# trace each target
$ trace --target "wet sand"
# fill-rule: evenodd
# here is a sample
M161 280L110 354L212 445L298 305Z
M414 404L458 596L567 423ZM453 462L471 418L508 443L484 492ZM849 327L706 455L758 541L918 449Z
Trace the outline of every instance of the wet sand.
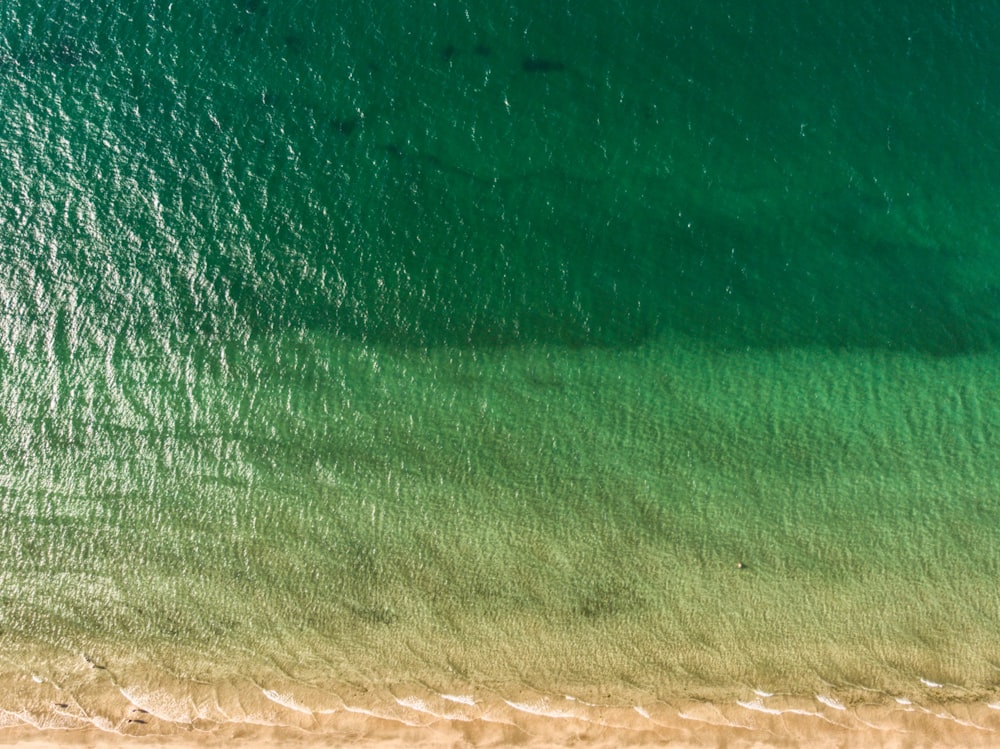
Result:
M112 747L130 745L181 747L228 746L324 746L409 747L413 746L638 747L652 746L749 748L754 747L1000 747L1000 706L995 702L942 701L917 704L903 698L845 702L825 694L801 699L757 693L734 702L699 700L635 705L593 702L526 691L512 699L490 694L446 694L410 685L364 694L347 686L333 708L330 694L317 693L262 690L255 699L245 692L229 701L197 694L169 706L140 698L100 699L88 705L60 703L47 714L26 709L19 714L4 711L0 742L45 747L67 746Z

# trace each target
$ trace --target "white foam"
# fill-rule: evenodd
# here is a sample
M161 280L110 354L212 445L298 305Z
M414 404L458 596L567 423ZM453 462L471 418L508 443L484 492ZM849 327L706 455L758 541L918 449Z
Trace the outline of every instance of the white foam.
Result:
M532 704L524 703L516 703L504 700L507 705L522 712L546 717L559 718L574 718L578 717L575 713L552 708L545 702L541 702Z
M5 716L6 720L0 721L0 726L5 727L28 724L36 728L40 728L36 721L28 714L24 714L4 709L0 709L0 715Z
M950 713L931 713L937 718L954 722L965 727L974 728L982 731L993 732L993 730L968 720L962 719Z
M262 692L270 701L297 712L312 716L314 715L312 710L297 701L291 696L282 694L274 690L267 689L263 689Z
M94 716L89 720L95 727L104 732L120 734L122 733L117 728L108 718L101 716Z
M438 718L447 720L470 721L473 719L468 716L460 713L438 712L432 709L427 703L420 699L415 697L406 697L404 698L395 698L395 700L400 706Z
M995 710L1000 710L1000 703L987 703L987 707L990 709Z
M206 702L196 705L190 696L180 697L161 688L147 691L134 687L120 687L119 691L133 706L161 720L176 723L191 723L197 720L208 720L213 722L238 723L266 726L277 726L283 724L274 722L271 717L247 712L238 716L230 716L219 705Z
M907 698L898 697L894 699L898 704L906 706L912 705L912 701Z
M821 714L814 711L805 710L796 708L778 709L765 706L762 700L755 700L751 701L737 701L738 705L746 709L771 715L799 715L823 718Z
M190 722L196 717L196 711L192 710L190 700L182 700L164 690L155 690L140 693L135 688L123 687L118 689L124 698L135 707L142 709L159 719L171 722Z
M475 700L472 696L458 695L440 694L441 698L453 702L470 706L475 706L476 704Z
M816 698L819 702L835 710L841 711L845 711L846 707L841 703L835 699L824 695L817 695Z
M932 688L939 688L943 686L943 684L932 681L921 677L920 682L926 686Z
M426 703L421 699L414 697L406 697L404 698L395 698L395 700L399 705L422 712L431 712Z
M651 714L644 708L640 706L634 706L633 709L641 716L647 719L651 719Z
M779 715L783 712L777 709L765 707L759 699L751 702L741 701L737 701L738 705L746 709L767 714L775 715Z
M760 697L764 698L768 698L774 696L774 693L772 693L757 689L753 689L754 693Z

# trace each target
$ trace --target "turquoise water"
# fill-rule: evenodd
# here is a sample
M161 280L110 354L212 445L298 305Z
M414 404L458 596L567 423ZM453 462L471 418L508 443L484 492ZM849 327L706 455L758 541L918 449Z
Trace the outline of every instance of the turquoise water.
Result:
M919 10L813 3L598 3L278 4L263 0L185 4L135 2L6 3L0 15L0 514L0 707L13 723L74 726L115 695L181 724L192 716L173 708L207 683L241 692L287 681L329 696L339 684L374 690L415 683L444 694L599 691L623 703L654 699L741 699L756 689L799 697L860 691L883 698L988 700L997 688L998 544L1000 278L997 245L1000 11L988 5Z

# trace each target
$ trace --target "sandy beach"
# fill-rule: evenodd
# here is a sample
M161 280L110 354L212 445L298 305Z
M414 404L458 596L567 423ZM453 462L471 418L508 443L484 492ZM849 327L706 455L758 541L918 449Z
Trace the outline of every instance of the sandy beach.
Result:
M186 702L187 714L169 714L163 707L139 701L103 699L87 706L60 704L48 715L4 711L0 743L48 747L66 746L111 747L131 745L174 747L239 746L491 747L515 745L529 747L650 747L654 746L751 748L776 747L985 747L1000 746L1000 705L988 702L945 701L918 705L903 698L846 704L833 697L791 698L760 693L734 703L706 701L657 702L645 705L597 704L578 699L525 692L513 700L490 695L440 694L412 687L401 687L364 697L356 693L337 708L266 690L258 700L238 700L225 707L200 701L196 695Z

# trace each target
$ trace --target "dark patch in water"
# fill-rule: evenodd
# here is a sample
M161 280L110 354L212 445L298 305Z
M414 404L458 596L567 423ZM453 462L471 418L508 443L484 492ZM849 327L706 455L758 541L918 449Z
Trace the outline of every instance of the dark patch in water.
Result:
M628 585L623 583L612 584L606 583L598 586L580 597L577 602L576 613L587 619L593 620L616 616L628 613L642 607L641 597Z
M388 626L394 624L398 618L394 612L387 606L379 606L351 606L350 609L352 614L366 624L380 626Z
M100 670L106 670L106 667L97 663L92 657L88 655L83 655L84 659L92 668Z
M280 92L269 90L263 90L260 96L260 103L267 107L274 108L284 105L287 101L287 96Z
M543 73L560 72L565 71L566 67L562 62L542 58L528 57L522 61L522 68L524 72L533 73Z
M407 149L396 143L388 143L384 147L386 151L392 158L413 164L431 167L441 172L451 174L489 186L514 183L545 176L558 176L556 171L548 169L533 170L518 174L497 175L481 174L464 168L441 158L435 154ZM576 178L576 182L590 182L592 178Z
M444 60L449 62L464 51L450 43L442 47L441 54ZM478 56L483 57L489 56L493 51L490 47L482 43L477 43L472 49L473 53Z
M284 39L285 44L288 49L294 52L301 52L305 45L304 39L300 34L292 33L285 36Z
M330 125L333 130L344 137L350 137L362 124L360 117L354 116L355 117L337 118L331 118Z

